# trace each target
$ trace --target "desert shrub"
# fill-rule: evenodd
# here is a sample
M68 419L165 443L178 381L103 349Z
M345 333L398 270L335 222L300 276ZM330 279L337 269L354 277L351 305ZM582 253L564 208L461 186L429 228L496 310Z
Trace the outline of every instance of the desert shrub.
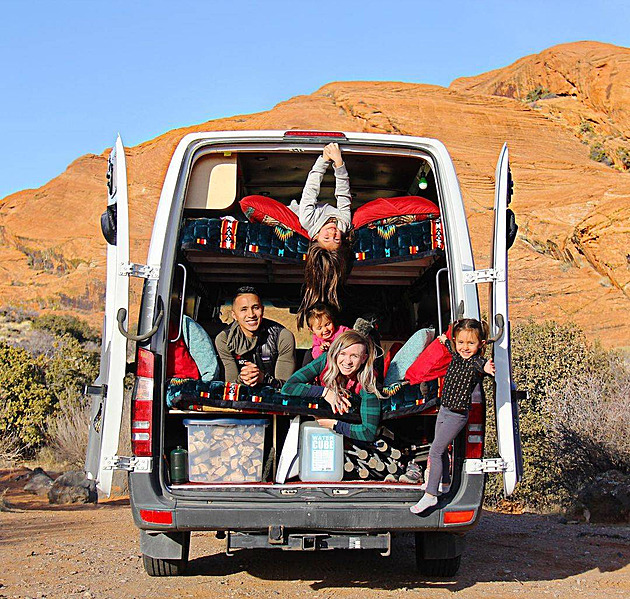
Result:
M623 168L627 170L630 169L630 152L627 148L619 147L616 152L617 157L619 162Z
M90 418L90 405L86 397L69 391L60 400L54 414L48 417L47 428L48 447L52 452L56 460L69 466L77 468L82 467L84 463L88 439Z
M569 381L563 387L550 389L547 396L546 410L549 415L551 440L562 474L560 481L569 492L580 488L591 481L599 474L613 470L630 474L630 377L630 365L619 356L613 354L608 356L606 367L596 374L586 373Z
M69 334L55 340L53 344L55 350L54 355L45 363L45 378L49 390L60 402L69 392L80 395L86 385L92 384L98 375L99 365L99 354L95 351L88 350Z
M590 146L590 153L589 155L590 159L608 165L606 166L611 166L613 163L606 151L604 147L599 141Z
M586 120L582 120L579 126L579 132L582 134L590 134L594 133L594 129L593 128L592 123Z
M0 432L0 466L10 466L22 459L25 454L25 449L16 434L5 432Z
M56 352L55 342L57 337L48 331L42 330L31 330L28 334L21 336L19 339L11 341L11 345L22 348L29 352L34 357L43 356L50 359Z
M26 320L32 320L37 318L37 312L17 306L9 305L0 308L0 313L5 319L8 322L20 323Z
M35 447L43 441L46 419L52 412L56 403L54 395L47 389L43 361L39 358L34 359L26 350L0 342L0 434L15 434L23 447Z
M587 378L602 378L608 380L610 376L608 354L598 346L589 343L581 329L573 324L561 324L553 322L538 323L532 321L515 326L512 331L512 361L514 378L517 389L528 392L528 398L519 402L520 425L524 464L524 476L512 497L512 501L539 509L544 509L570 504L573 493L563 481L563 465L558 459L558 446L552 433L552 416L548 409L550 398L555 391L566 388L570 382ZM497 456L496 435L492 402L488 401L488 430L486 446L486 456ZM492 505L503 498L503 487L500 475L489 476L487 488L487 502Z
M58 336L69 335L73 337L81 343L88 341L96 341L99 336L86 322L74 316L59 314L46 314L36 318L33 322L33 329L46 330Z
M552 94L549 89L542 86L538 86L527 93L526 100L528 103L532 103L541 100L555 97L555 94Z

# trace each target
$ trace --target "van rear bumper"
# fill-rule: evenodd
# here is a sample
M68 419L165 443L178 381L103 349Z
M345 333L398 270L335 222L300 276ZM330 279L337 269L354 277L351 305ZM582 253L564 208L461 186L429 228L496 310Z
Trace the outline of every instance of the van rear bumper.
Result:
M157 495L150 481L151 475L136 473L130 476L131 505L135 524L143 530L186 531L200 530L247 531L266 531L271 527L281 526L288 530L313 531L355 531L359 532L451 530L455 532L463 532L473 527L479 519L483 494L483 475L463 475L456 497L447 496L439 500L435 510L425 516L418 516L411 513L408 508L421 497L421 493L403 498L392 495L383 497L382 501L366 501L359 498L338 498L323 501L311 500L248 499L239 492L221 499L205 500L175 498L171 495ZM143 520L139 510L164 510L172 513L172 524L162 525ZM464 516L458 522L451 524L444 522L444 516L455 511Z

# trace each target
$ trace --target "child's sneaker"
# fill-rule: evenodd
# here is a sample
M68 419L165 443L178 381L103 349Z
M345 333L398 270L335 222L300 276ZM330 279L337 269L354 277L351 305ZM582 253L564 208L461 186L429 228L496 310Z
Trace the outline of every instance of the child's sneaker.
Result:
M422 471L419 465L414 462L410 462L407 466L406 472L399 477L399 482L414 484L422 482Z

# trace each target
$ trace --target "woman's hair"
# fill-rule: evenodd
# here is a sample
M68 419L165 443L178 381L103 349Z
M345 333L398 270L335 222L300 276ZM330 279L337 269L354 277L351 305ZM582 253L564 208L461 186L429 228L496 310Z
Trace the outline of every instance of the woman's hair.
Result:
M328 351L326 368L322 378L322 382L325 387L332 390L339 395L343 395L346 388L346 377L341 373L337 364L337 359L341 351L355 344L363 344L367 355L367 359L360 367L356 374L356 378L362 388L380 398L383 397L378 390L376 386L376 378L374 370L374 363L376 356L376 349L373 341L369 338L353 330L348 330L341 334L331 345Z
M339 299L339 293L350 271L351 264L350 255L350 248L346 237L338 250L331 251L323 248L316 243L312 243L307 251L304 277L303 296L298 312L298 329L303 328L306 320L306 311L319 302L325 302L341 312L341 307Z
M486 342L489 336L489 326L485 321L481 322L479 320L468 318L457 320L453 325L452 334L453 340L456 340L458 334L463 331L471 331L475 333L480 342Z
M312 322L315 321L320 322L323 316L327 316L329 319L336 327L338 323L338 312L336 308L323 302L318 302L306 310L305 315L305 322L310 327Z

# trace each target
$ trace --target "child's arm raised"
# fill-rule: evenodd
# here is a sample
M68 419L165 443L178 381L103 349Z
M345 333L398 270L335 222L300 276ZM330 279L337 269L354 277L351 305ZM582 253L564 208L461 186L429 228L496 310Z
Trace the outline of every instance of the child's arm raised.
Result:
M352 221L351 210L351 202L352 200L350 190L349 176L344 162L342 156L341 150L337 143L330 143L324 149L324 155L333 161L336 182L335 193L337 204L337 208L340 213L341 217L346 224L349 230Z
M299 212L298 214L300 223L310 234L317 221L316 203L320 192L321 182L329 165L329 159L325 151L323 155L318 157L307 177L299 204Z

